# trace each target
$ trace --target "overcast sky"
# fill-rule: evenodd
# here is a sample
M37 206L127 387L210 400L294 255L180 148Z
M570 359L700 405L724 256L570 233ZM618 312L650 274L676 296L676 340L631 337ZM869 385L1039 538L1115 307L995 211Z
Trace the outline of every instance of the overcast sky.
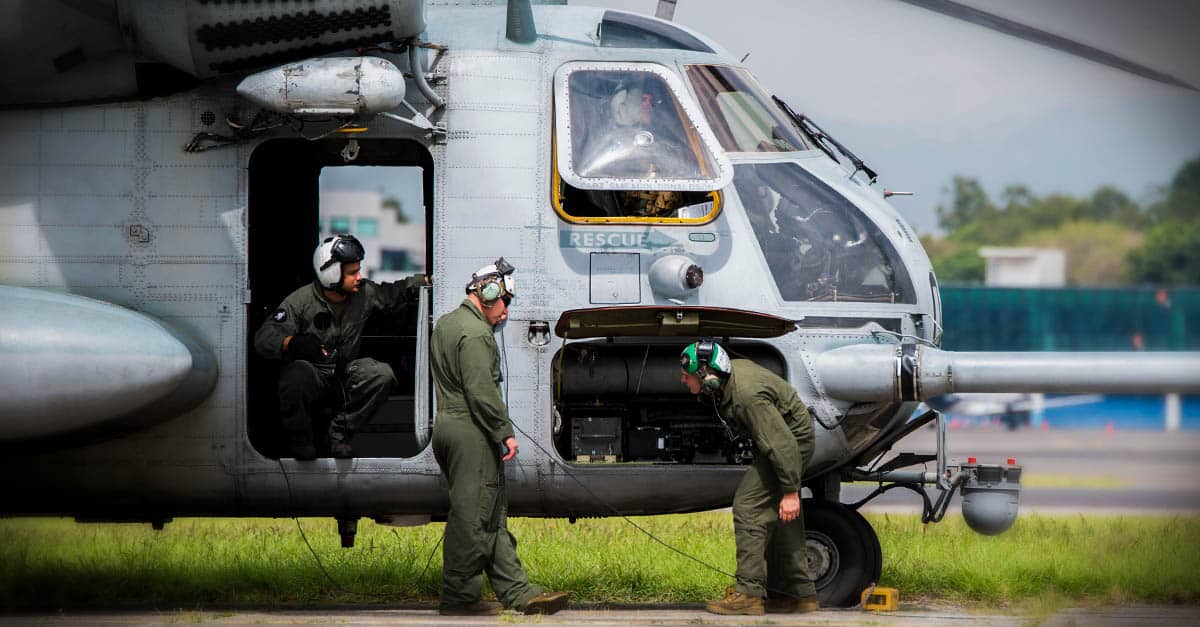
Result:
M893 0L679 0L674 20L710 36L737 57L750 53L746 62L766 88L808 115L880 173L879 186L918 194L891 199L921 233L936 229L935 206L948 200L945 188L956 173L979 179L994 198L1005 185L1023 183L1040 195L1058 191L1084 196L1104 184L1113 184L1140 202L1151 198L1155 188L1166 184L1185 160L1200 156L1200 93L1161 84ZM967 4L1127 57L1200 87L1200 2L1193 0L966 0ZM594 5L653 14L658 0L570 0L573 5Z

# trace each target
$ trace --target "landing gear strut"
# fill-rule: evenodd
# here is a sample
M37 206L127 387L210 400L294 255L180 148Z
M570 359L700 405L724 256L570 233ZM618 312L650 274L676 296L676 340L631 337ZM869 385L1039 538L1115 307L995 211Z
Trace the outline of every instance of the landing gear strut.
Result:
M871 526L861 514L838 503L805 499L803 510L810 572L815 584L820 605L832 607L850 607L859 603L862 591L878 581L881 573L882 555L878 538Z

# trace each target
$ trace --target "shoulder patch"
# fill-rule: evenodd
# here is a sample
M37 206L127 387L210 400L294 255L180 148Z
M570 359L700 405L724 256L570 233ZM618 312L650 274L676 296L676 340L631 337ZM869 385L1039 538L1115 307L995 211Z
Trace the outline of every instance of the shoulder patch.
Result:
M287 318L287 314L286 309L280 308L272 315L272 319L277 322L282 322Z

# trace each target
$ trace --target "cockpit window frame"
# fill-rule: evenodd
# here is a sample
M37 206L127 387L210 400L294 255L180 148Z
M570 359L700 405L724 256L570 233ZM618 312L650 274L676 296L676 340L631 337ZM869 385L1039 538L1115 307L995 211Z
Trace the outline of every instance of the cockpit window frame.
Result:
M689 63L681 65L681 71L711 130L728 154L741 156L748 155L773 155L812 151L818 149L795 124L770 98L769 92L763 89L756 76L747 68L726 63ZM791 132L793 138L781 138L796 144L792 150L781 149L773 150L743 150L741 146L731 147L724 141L722 133L728 135L731 142L737 141L728 121L724 119L713 120L706 110L697 75L701 72L726 72L736 75L749 86L751 90L734 92L741 94L748 94L756 104L760 106L763 113L774 118L781 128ZM716 111L715 114L724 118L724 111ZM725 129L718 130L717 123L724 125Z
M668 67L657 63L637 62L572 61L564 64L555 71L555 141L553 158L556 171L567 184L583 190L622 190L645 191L705 192L717 191L729 185L734 175L732 163L709 127L703 113L679 75ZM684 130L690 134L689 141L698 142L692 148L702 150L716 171L707 177L694 179L665 178L585 177L574 172L574 149L571 122L571 101L570 78L573 73L582 71L611 72L641 72L650 73L661 79L670 91L684 123Z
M865 309L877 307L893 308L898 306L909 309L920 303L917 286L910 272L908 261L894 240L880 224L875 216L805 164L806 159L819 159L819 154L810 153L806 156L782 156L778 153L748 153L739 155L734 167L786 166L794 169L810 183L839 198L852 213L846 214L859 222L870 231L867 235L886 263L897 269L894 276L892 298L887 300L877 299L865 299L847 294L847 298L819 299L791 298L778 279L778 272L782 267L771 263L769 253L763 245L760 235L736 181L729 190L737 199L735 204L741 208L740 214L747 222L754 237L754 246L762 263L771 276L771 289L781 304L837 308L852 304L856 307Z
M605 12L598 27L599 46L607 48L644 49L661 49L684 50L705 53L716 53L710 46L695 36L680 28L653 18L634 13L610 10ZM636 42L628 38L626 34L640 34L643 38ZM613 32L618 33L613 37L607 36Z
M708 192L708 197L713 206L705 215L693 218L630 216L582 216L569 213L564 207L564 199L562 191L563 182L557 166L556 160L552 158L552 180L551 200L553 208L560 218L566 222L580 224L685 225L695 226L709 223L716 219L723 209L724 198L722 190Z

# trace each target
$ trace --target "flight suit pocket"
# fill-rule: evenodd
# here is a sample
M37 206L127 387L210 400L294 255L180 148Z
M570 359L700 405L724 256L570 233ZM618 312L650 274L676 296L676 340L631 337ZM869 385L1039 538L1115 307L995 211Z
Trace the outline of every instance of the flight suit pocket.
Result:
M477 517L480 527L487 531L493 523L493 518L499 516L500 512L495 511L501 507L498 501L500 487L497 481L486 481L480 483Z

